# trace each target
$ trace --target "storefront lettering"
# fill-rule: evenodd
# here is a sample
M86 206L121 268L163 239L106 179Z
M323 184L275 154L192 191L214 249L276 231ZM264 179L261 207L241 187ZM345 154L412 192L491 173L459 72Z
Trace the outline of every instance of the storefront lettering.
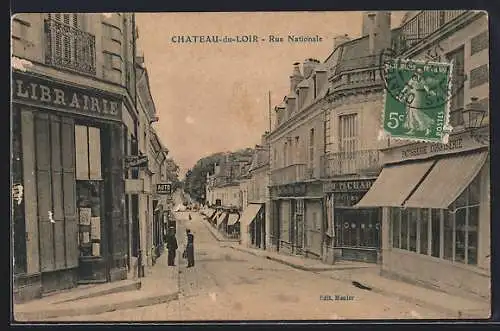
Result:
M373 183L374 179L364 180L340 181L331 181L324 184L324 192L347 192L364 191L368 191Z
M64 110L82 114L117 119L121 119L121 100L95 95L90 95L82 90L69 86L40 79L35 77L27 79L16 74L13 84L13 98L19 100L42 106L52 106Z
M406 159L429 154L438 153L445 151L450 151L464 148L463 143L463 138L455 138L457 139L450 140L447 144L435 143L422 146L417 146L401 151L402 155L402 159Z
M284 197L289 196L305 196L306 192L306 188L305 184L300 184L296 185L289 185L279 186L277 189L277 195L280 196Z

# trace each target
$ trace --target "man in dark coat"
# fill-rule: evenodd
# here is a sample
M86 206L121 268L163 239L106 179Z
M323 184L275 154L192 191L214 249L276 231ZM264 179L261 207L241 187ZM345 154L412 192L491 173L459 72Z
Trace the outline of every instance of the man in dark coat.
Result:
M178 247L177 241L174 233L172 228L170 228L167 237L168 260L168 266L175 266L175 263L176 251Z
M189 229L186 230L187 236L187 240L186 251L187 255L188 265L187 267L193 267L194 265L194 236Z

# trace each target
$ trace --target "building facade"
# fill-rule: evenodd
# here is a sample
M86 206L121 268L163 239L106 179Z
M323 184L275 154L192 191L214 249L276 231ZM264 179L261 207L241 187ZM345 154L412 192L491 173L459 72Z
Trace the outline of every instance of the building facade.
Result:
M267 142L268 131L263 135L261 145L255 146L255 151L249 171L249 178L245 183L246 198L243 199L244 203L242 213L240 220L240 238L243 245L262 249L266 249L270 243L270 223L268 213L270 209L269 198L269 146Z
M322 164L324 187L327 232L326 230L324 261L332 262L336 259L356 260L370 262L377 262L380 255L381 241L381 208L371 208L361 209L353 207L368 190L380 171L379 149L387 146L387 140L378 139L381 122L380 110L383 102L383 82L378 70L380 53L391 46L391 21L389 12L378 11L373 13L363 13L362 37L350 41L346 36L338 38L333 52L325 61L329 69L330 92L328 96L329 107L325 113L325 153Z
M432 286L448 292L469 297L490 298L490 226L491 222L490 213L489 123L488 24L486 13L471 11L423 11L412 16L397 30L399 43L398 56L405 58L425 60L430 56L436 61L454 61L453 76L454 89L450 105L450 124L454 127L447 144L415 143L389 140L391 145L381 151L384 168L368 192L357 205L361 207L383 207L382 226L382 250L383 254L382 273Z
M321 163L324 147L324 112L327 106L324 98L328 91L327 72L325 66L314 59L308 59L303 63L301 72L299 63L295 63L293 71L290 77L290 90L283 103L275 108L277 118L274 129L270 133L268 138L270 146L270 163L271 239L272 248L289 254L303 254L314 257L321 257L325 226L323 219L323 190L320 178L321 172Z
M136 124L134 55L135 49L135 23L133 14L116 13L110 14L17 14L12 21L12 126L13 130L12 185L22 188L24 198L13 207L14 296L16 300L30 299L51 291L74 287L78 284L112 281L127 278L127 226L124 215L124 132L126 127L133 133Z

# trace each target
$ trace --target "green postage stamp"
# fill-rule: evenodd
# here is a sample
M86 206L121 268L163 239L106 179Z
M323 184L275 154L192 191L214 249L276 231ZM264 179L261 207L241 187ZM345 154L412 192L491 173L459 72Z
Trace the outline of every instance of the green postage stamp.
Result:
M441 62L416 61L393 58L385 60L381 69L383 73L386 87L384 104L383 123L384 131L390 136L394 138L421 141L447 143L449 134L452 129L449 124L449 117L452 82L453 63Z

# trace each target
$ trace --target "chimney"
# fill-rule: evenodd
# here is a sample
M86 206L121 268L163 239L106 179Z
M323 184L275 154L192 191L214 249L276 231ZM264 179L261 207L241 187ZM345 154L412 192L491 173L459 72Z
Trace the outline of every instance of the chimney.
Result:
M371 12L366 14L367 15L367 19L366 24L368 24L363 27L363 30L367 30L368 34L369 42L369 53L374 55L375 51L375 21L376 13Z
M369 36L369 50L371 54L374 54L385 48L389 48L391 44L391 13L388 11L379 11L375 12L367 12L363 13L363 19L362 36Z
M304 104L305 99L306 99L309 87L308 83L309 82L305 80L298 85L297 98L297 109L299 112L302 108Z
M315 59L309 58L310 59L306 59L303 64L303 71L304 79L308 79L312 74L316 65L320 62L319 61Z
M286 99L286 103L285 120L288 120L291 116L296 110L297 109L297 105L296 101L297 99L295 95L294 94L290 94Z
M315 70L315 80L314 84L315 92L315 98L317 98L327 80L327 71L325 67L323 66L317 66Z
M350 36L349 38L348 34L343 34L345 35L341 35L334 37L334 43L333 48L334 50L340 45L348 41L350 41Z
M278 106L275 107L276 117L277 117L276 126L277 127L283 123L286 119L285 118L285 107L283 104L283 103Z
M294 66L293 72L291 76L290 77L290 90L291 92L295 92L297 86L303 79L303 77L300 71L299 64L301 64L297 62L293 64Z

